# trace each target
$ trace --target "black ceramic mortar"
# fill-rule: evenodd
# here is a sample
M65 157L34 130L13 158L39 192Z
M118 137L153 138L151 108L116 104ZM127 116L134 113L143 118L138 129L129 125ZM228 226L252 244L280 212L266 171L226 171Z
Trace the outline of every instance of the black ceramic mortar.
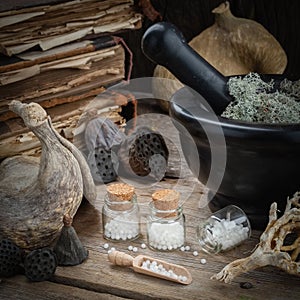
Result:
M212 172L216 174L210 182L208 187L214 196L209 203L210 210L215 211L230 204L234 204L242 208L248 216L253 227L263 229L267 223L270 204L277 201L280 212L284 211L287 198L300 189L300 124L283 125L279 124L259 124L225 119L220 116L231 100L227 90L227 78L220 74L188 45L180 33L174 26L167 23L157 23L146 31L142 43L142 49L149 58L167 68L182 82L203 96L198 95L185 87L175 93L172 99L170 107L170 113L180 133L180 139L185 157L192 171L205 185ZM218 144L213 144L209 137L214 135L214 140L218 141L218 134L220 139L225 139L225 146L224 150L226 163L224 168L225 163L212 167L212 151L218 148ZM213 110L205 109L203 105L203 97L209 104ZM197 153L189 151L196 143ZM181 124L191 135L186 135ZM197 168L196 160L200 161L200 168ZM220 182L219 178L219 174L223 175ZM264 76L264 78L272 78L272 76Z

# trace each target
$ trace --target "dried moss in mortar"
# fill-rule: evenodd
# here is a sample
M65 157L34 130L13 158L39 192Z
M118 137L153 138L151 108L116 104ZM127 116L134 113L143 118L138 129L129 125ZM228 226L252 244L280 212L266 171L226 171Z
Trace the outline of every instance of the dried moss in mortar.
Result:
M234 101L231 102L221 116L231 119L253 122L260 123L300 123L300 80L293 82L285 79L281 82L279 87L276 90L274 80L267 82L263 81L257 73L250 73L243 78L241 77L233 77L229 79L228 86L230 95L233 96Z

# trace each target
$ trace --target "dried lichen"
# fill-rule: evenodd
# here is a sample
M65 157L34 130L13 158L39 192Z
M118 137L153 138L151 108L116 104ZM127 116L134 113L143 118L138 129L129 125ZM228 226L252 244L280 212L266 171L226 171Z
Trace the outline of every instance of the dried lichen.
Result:
M274 88L274 80L267 82L263 81L257 73L250 73L244 77L231 77L228 82L229 93L234 99L222 114L222 116L231 119L261 123L300 123L300 80L293 82L286 79L282 81L277 89Z

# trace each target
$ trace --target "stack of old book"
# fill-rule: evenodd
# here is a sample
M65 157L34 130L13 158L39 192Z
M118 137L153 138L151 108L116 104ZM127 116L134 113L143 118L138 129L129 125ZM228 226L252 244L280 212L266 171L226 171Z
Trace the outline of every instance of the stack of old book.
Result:
M125 51L119 38L115 36L120 31L137 29L141 27L141 15L136 12L133 1L123 0L76 0L50 5L38 6L0 13L0 50L1 54L0 63L0 159L9 156L21 153L35 153L40 146L34 135L25 128L22 121L8 109L8 105L12 99L24 102L37 102L46 109L52 120L56 129L68 138L72 139L74 129L78 126L78 121L90 103L109 85L119 82L125 78ZM119 113L121 109L117 98L115 104L104 97L98 97L99 107L93 108L93 114L103 114L120 123L125 122ZM109 109L104 105L111 104Z

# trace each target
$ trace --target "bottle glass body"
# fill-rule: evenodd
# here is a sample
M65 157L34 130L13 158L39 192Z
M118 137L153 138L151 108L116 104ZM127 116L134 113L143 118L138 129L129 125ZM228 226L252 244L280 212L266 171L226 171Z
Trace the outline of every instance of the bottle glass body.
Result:
M105 196L104 203L102 210L102 216L103 232L104 238L113 241L118 241L133 240L138 238L140 234L140 217L139 210L137 202L137 198L135 193L130 201L110 201L107 195Z
M157 210L154 206L152 201L149 205L150 211L147 221L147 237L148 245L151 249L155 250L164 251L171 251L179 248L184 245L185 241L185 217L182 210L182 207L178 207L177 209L165 211Z
M221 251L226 251L231 249L237 246L250 237L251 233L251 228L250 223L246 215L238 206L230 205L214 213L204 222L200 224L197 228L197 238L202 249L204 251L208 253L217 253Z

